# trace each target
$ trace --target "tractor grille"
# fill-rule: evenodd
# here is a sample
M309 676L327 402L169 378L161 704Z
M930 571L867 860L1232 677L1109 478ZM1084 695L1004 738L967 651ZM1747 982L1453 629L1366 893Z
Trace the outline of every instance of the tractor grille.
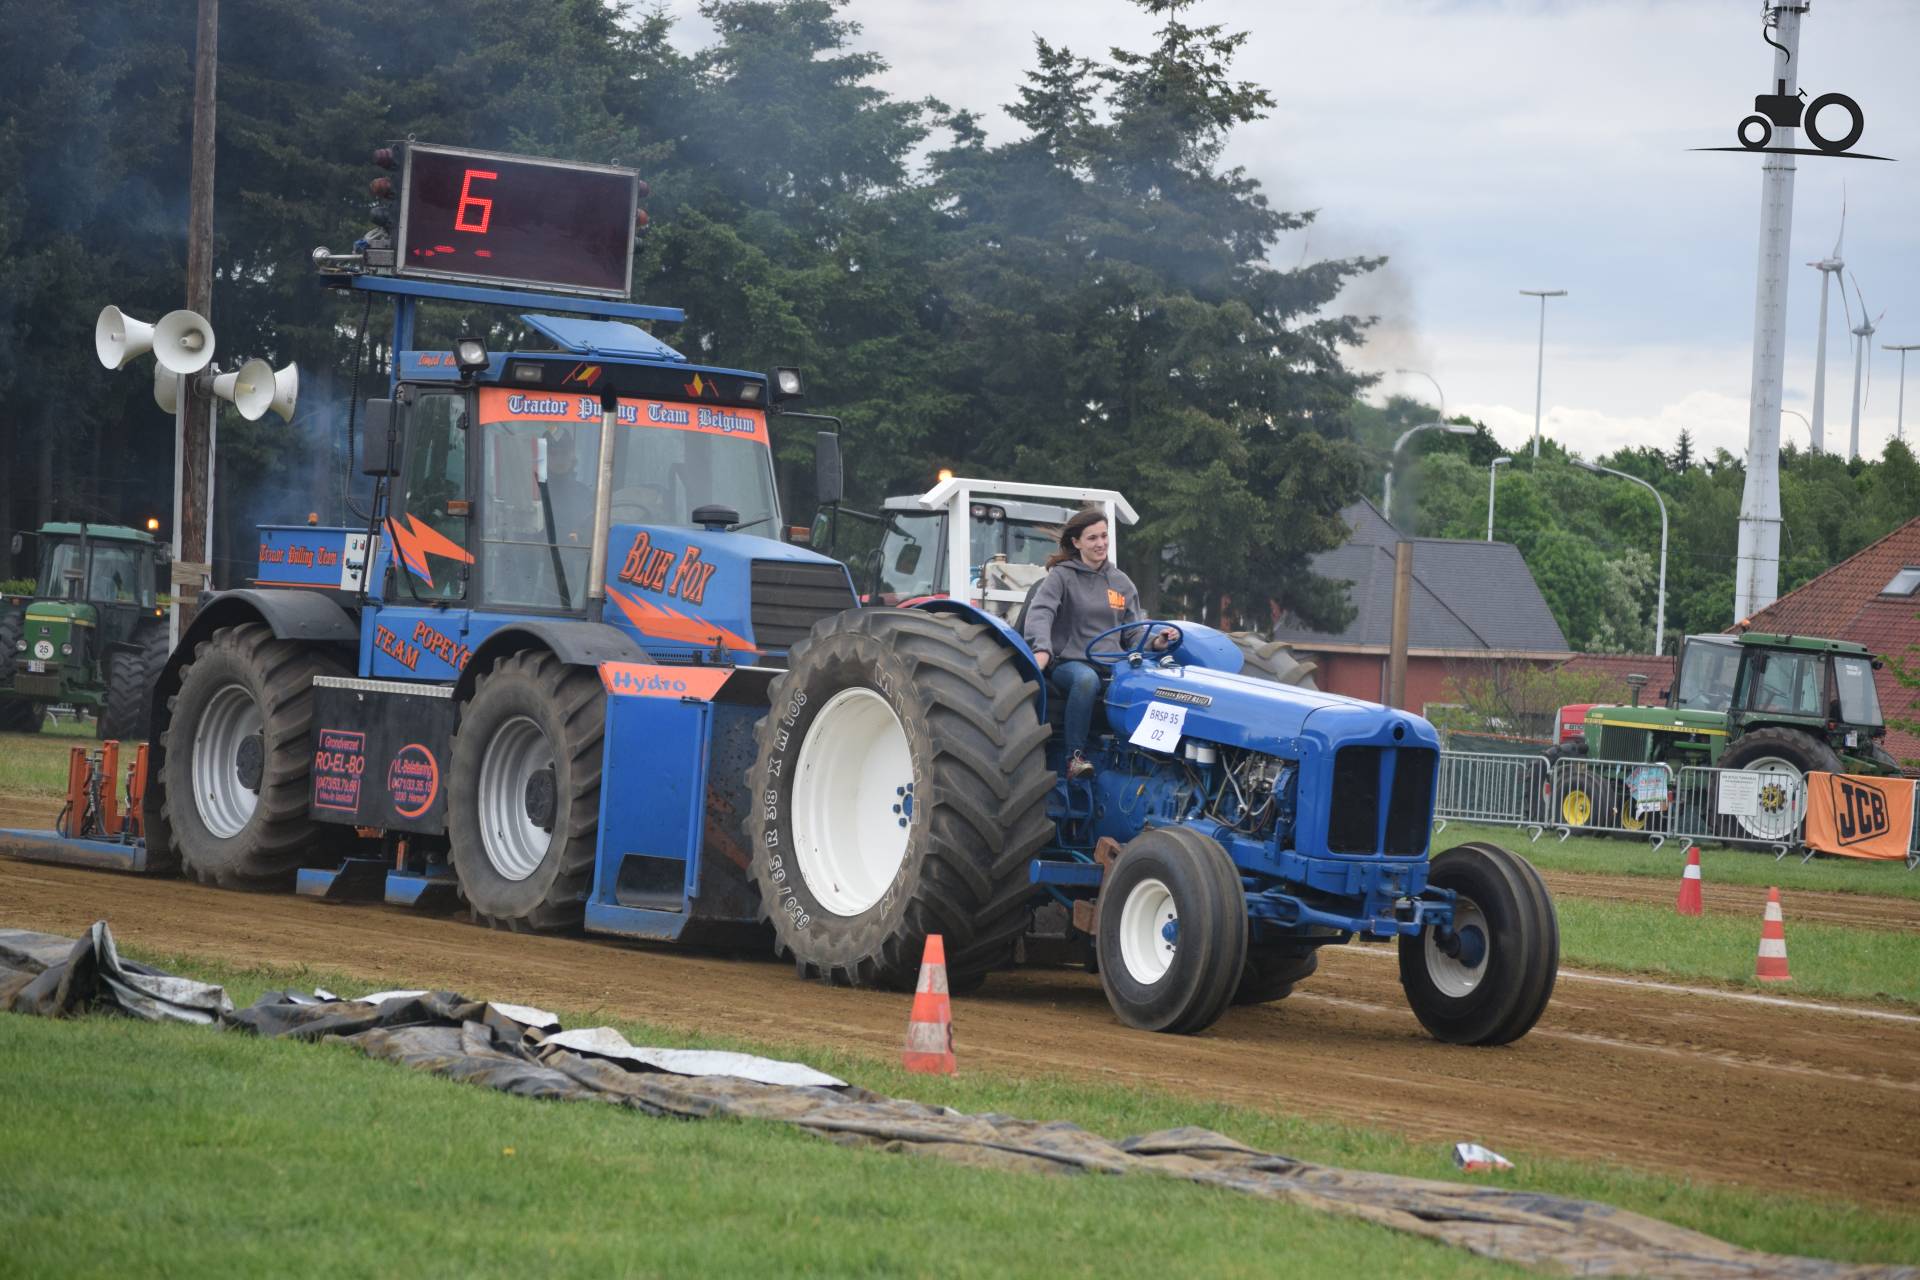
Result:
M1417 857L1427 844L1436 753L1429 748L1396 748L1373 746L1347 746L1336 751L1328 833L1329 851L1352 854L1382 853L1392 856ZM1382 763L1391 769L1383 849L1380 838Z
M798 564L776 561L754 561L751 574L751 622L755 643L763 649L786 649L804 638L818 620L857 606L844 569L835 564Z

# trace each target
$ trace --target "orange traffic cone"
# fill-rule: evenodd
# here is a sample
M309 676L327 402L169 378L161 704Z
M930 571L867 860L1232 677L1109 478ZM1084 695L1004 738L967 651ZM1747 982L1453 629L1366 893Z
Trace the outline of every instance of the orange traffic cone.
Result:
M932 934L927 939L903 1051L902 1063L909 1072L953 1075L958 1073L953 1044L950 1000L942 935Z
M1790 980L1780 896L1777 887L1770 887L1769 897L1765 910L1756 966L1756 978L1764 983Z
M1700 857L1698 846L1694 845L1689 847L1688 858L1676 903L1677 914L1699 916L1703 911Z

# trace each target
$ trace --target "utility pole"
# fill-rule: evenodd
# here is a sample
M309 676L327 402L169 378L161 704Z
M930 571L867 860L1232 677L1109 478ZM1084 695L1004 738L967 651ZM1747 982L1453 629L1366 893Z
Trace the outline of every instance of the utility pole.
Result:
M1904 443L1904 374L1906 355L1908 351L1920 349L1920 344L1891 344L1883 345L1883 349L1899 352L1901 357L1898 403L1896 423L1896 438Z
M1536 378L1536 411L1532 450L1532 458L1537 462L1539 458L1540 446L1544 361L1544 323L1547 298L1566 296L1567 290L1520 290L1521 295L1538 297L1540 301L1540 314Z
M174 534L173 588L180 631L191 623L201 589L208 587L212 558L212 523L210 516L214 397L200 385L207 380L192 376L181 378L176 432L177 522ZM218 0L198 0L187 257L186 308L211 320Z
M1780 518L1778 455L1783 372L1789 248L1795 168L1791 154L1768 154L1762 166L1762 198L1750 402L1749 437L1739 531L1734 610L1736 623L1777 599ZM1800 20L1808 5L1787 0L1773 7L1777 20L1769 85L1779 84L1789 96L1796 93ZM1795 130L1783 129L1776 145L1784 148L1794 145Z

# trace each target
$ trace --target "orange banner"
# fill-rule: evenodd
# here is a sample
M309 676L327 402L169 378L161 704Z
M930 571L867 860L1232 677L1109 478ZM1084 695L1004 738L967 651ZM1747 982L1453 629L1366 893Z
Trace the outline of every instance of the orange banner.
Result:
M1834 855L1879 860L1905 859L1908 852L1914 807L1915 783L1912 779L1814 773L1807 775L1808 799L1805 840L1810 848Z

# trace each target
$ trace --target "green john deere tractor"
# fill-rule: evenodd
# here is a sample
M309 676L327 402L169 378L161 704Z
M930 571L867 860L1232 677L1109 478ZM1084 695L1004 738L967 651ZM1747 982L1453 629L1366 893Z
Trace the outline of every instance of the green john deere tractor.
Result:
M0 730L34 732L42 725L46 707L57 703L93 711L102 738L138 738L146 736L149 693L167 656L167 627L155 585L169 563L169 551L148 533L117 525L55 522L39 529L39 570L33 597L8 597L0 608Z
M1665 691L1667 706L1594 706L1586 712L1584 741L1562 744L1547 754L1553 815L1569 826L1593 825L1637 830L1660 821L1659 813L1637 815L1623 778L1598 767L1554 769L1555 762L1569 757L1640 764L1664 763L1677 772L1688 764L1763 774L1756 813L1736 819L1746 835L1758 839L1781 840L1797 829L1805 807L1805 773L1892 774L1901 766L1880 744L1886 730L1872 676L1880 662L1862 645L1790 634L1692 635L1683 642L1675 687Z

